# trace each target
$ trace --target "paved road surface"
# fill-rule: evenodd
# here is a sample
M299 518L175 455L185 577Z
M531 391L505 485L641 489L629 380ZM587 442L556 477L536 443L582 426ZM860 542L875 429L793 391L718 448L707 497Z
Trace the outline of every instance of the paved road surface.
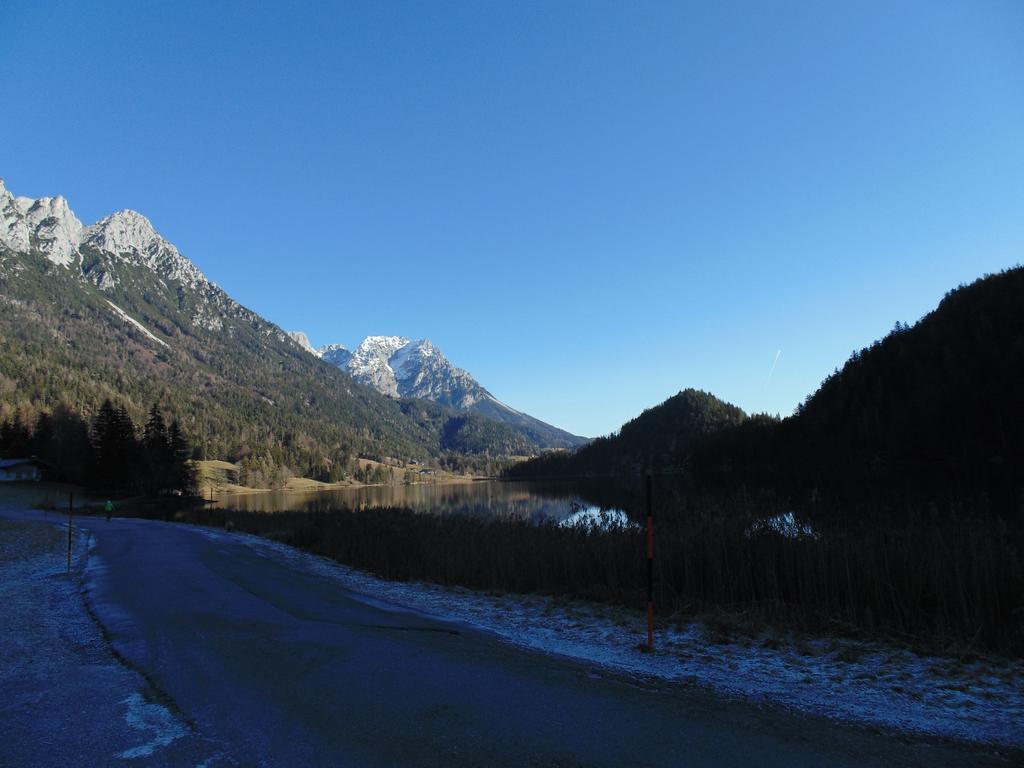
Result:
M882 734L781 711L723 699L691 688L642 684L566 660L513 648L486 634L382 605L351 593L326 577L313 575L243 544L231 534L181 525L139 520L80 518L75 523L94 538L87 565L81 562L86 600L120 662L146 679L149 700L162 703L187 725L188 734L135 760L112 760L111 764L155 765L384 766L896 766L1009 765L1009 759L967 747ZM78 712L77 729L61 736L67 742L89 732L89 714ZM40 513L6 511L6 517L38 517Z

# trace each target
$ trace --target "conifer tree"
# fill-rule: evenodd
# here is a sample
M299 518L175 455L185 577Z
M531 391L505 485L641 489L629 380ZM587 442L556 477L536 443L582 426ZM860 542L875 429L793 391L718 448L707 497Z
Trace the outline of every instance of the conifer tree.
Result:
M158 404L154 403L150 411L143 435L143 449L146 467L146 475L144 484L148 493L152 495L161 494L173 486L173 459L168 431Z
M139 485L138 464L139 447L135 435L134 424L123 406L115 408L111 401L107 398L100 408L93 423L93 445L95 452L95 482L98 487L114 493L135 491Z
M171 489L182 493L190 493L195 490L196 482L195 471L189 460L191 455L191 447L181 431L179 423L175 418L172 422L168 432L168 440L170 464Z

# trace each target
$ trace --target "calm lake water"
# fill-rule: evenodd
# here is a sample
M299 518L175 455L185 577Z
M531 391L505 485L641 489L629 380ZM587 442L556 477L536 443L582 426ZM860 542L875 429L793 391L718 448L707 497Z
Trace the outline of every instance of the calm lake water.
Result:
M598 485L581 483L541 483L517 481L480 481L460 484L425 484L358 487L307 492L274 491L262 493L229 495L218 498L212 507L243 511L319 511L335 509L368 509L386 507L403 507L426 513L516 517L533 521L549 520L572 523L594 521L625 520L625 513L608 499L605 489Z

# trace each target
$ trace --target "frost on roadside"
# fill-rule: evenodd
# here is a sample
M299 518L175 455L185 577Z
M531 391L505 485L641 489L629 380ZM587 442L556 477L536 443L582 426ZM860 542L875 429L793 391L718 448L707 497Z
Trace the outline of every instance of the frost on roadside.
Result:
M887 644L796 635L781 636L761 631L738 631L717 621L693 620L659 626L654 653L637 650L645 632L642 612L598 604L532 595L494 595L430 584L390 582L275 542L243 534L231 534L267 556L284 558L299 567L336 581L351 591L441 619L480 628L520 647L591 662L613 672L691 685L697 685L749 700L772 702L811 714L959 740L1024 747L1024 662L996 657L957 658L923 655ZM226 535L208 530L205 535L216 537Z

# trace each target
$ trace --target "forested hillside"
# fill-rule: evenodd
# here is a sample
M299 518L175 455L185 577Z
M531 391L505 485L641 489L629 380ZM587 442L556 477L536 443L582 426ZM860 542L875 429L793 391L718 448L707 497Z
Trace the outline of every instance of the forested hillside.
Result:
M705 436L728 427L739 424L746 418L743 411L703 391L687 389L646 411L623 426L617 434L596 439L573 452L551 452L527 462L517 464L508 471L510 476L520 478L634 476L651 469L665 472L684 465L694 445Z
M678 474L697 487L710 490L769 489L795 501L830 500L886 506L940 503L945 509L958 504L1016 514L1024 511L1024 268L1017 267L949 292L936 309L911 327L898 323L890 335L857 352L789 417L781 420L763 415L750 417L706 394L685 391L623 426L619 434L599 439L573 453L552 453L513 467L509 473L518 477L547 477L637 475L648 470Z
M702 483L717 485L773 485L794 496L814 494L854 500L872 496L893 502L898 500L967 503L1009 511L1021 510L1024 490L1024 267L979 279L948 293L936 309L911 327L899 323L887 337L857 352L790 416L781 422L760 417L704 443L694 456L694 474Z

